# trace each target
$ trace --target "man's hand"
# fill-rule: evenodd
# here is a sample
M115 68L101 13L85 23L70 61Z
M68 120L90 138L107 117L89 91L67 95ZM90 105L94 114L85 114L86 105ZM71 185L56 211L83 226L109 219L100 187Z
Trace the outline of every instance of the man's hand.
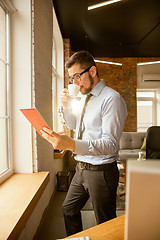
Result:
M64 88L61 93L60 96L61 103L64 109L68 107L69 105L69 100L68 89L66 88Z
M43 128L43 130L41 130L42 136L49 142L53 145L54 149L64 150L68 150L73 151L75 150L75 140L68 136L63 133L57 133L47 128Z

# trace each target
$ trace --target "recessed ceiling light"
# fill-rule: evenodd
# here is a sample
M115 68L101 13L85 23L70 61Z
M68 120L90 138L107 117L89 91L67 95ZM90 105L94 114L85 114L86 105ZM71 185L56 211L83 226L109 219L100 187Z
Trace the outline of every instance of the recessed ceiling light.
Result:
M160 63L160 61L152 61L154 62L149 62L137 63L137 65L144 65L155 64Z
M95 62L103 63L107 64L116 65L122 66L122 63L111 62L99 60L95 60Z
M121 1L122 0L109 0L111 1L106 1L98 4L92 5L88 7L88 10L90 10L101 7L111 4Z

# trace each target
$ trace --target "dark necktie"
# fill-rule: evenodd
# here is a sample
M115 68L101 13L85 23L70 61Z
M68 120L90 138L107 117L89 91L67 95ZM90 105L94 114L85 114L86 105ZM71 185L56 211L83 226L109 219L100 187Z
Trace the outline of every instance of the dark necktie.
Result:
M88 94L90 95L86 95L88 96L86 97L82 112L81 117L79 128L78 135L78 139L82 139L82 133L83 135L82 126L83 118L84 116L87 104L91 96L94 96L92 94Z

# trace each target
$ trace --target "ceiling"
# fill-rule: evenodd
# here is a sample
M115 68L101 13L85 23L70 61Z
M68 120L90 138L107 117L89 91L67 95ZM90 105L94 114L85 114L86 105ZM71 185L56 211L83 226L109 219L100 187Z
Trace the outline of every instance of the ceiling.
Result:
M63 38L70 38L71 46L72 51L87 50L91 52L94 57L160 57L160 0L123 0L114 4L88 11L87 7L94 4L105 1L103 0L53 0L55 10L61 31Z

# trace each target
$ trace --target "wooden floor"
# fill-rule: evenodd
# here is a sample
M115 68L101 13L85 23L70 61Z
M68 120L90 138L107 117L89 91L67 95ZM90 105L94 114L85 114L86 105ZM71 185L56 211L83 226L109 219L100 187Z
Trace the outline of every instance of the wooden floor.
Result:
M51 203L46 215L43 223L40 230L39 230L37 235L35 236L34 240L52 240L61 239L65 237L66 237L66 235L64 223L63 216L61 208L63 201L66 195L66 192L59 192L57 191ZM91 209L91 211L86 210L88 211L82 211L82 216L83 228L84 230L89 228L95 226L96 224L94 213ZM124 213L124 211L117 211L117 216L123 215Z

